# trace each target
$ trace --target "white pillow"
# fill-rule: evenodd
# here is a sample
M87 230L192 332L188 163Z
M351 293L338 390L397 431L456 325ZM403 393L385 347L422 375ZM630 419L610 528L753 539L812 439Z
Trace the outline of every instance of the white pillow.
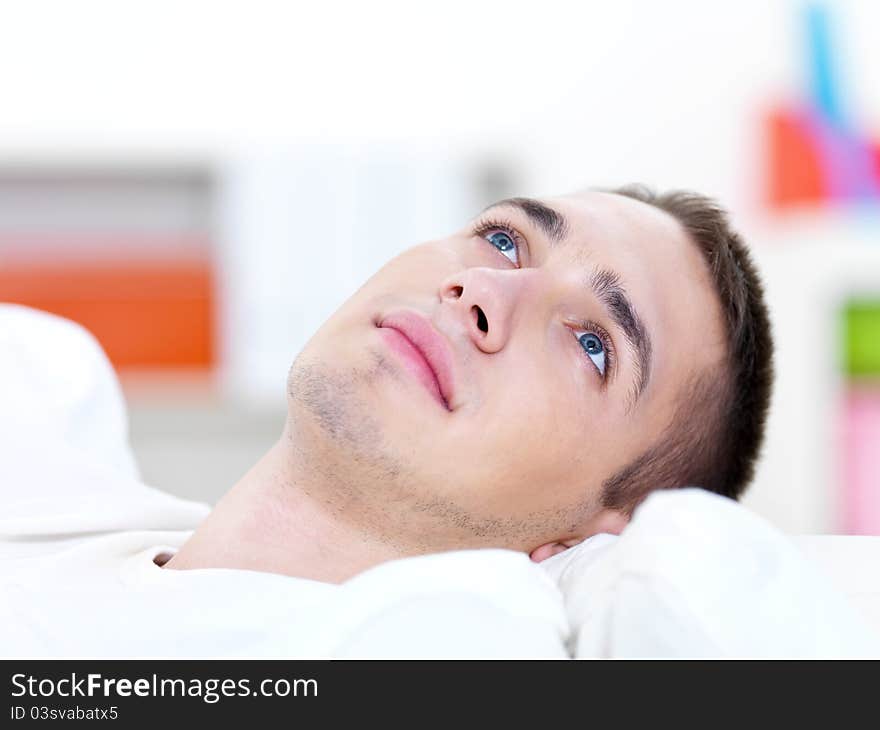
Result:
M139 476L134 457L127 440L127 421L124 401L116 375L106 355L93 335L77 323L48 313L19 305L0 302L0 433L37 432L42 440L52 437L87 454L98 462L134 479Z
M880 572L877 568L880 564L880 535L801 535L792 537L794 543L811 564L844 594L876 634L880 635Z
M557 581L563 593L572 630L571 649L577 657L835 657L880 656L880 642L838 589L810 565L798 548L784 534L736 502L700 489L691 488L654 493L640 506L619 538L602 534L541 563Z

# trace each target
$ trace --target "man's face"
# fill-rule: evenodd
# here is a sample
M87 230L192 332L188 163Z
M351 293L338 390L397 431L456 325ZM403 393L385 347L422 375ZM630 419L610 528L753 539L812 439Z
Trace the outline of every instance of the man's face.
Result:
M702 256L673 217L643 203L608 193L587 193L540 201L517 199L494 205L456 234L411 248L387 263L321 327L294 363L289 380L290 437L323 459L325 474L345 486L346 498L336 500L353 514L361 510L432 547L447 540L447 547L489 545L530 550L544 541L577 538L596 530L602 483L656 442L670 422L687 379L719 364L724 351L719 307Z

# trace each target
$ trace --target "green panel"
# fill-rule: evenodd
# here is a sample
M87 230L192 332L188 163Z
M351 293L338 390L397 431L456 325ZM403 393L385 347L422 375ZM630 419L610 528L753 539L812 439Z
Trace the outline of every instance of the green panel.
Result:
M847 373L853 376L871 376L880 377L880 298L873 300L854 300L848 303L844 310L845 351L844 366Z

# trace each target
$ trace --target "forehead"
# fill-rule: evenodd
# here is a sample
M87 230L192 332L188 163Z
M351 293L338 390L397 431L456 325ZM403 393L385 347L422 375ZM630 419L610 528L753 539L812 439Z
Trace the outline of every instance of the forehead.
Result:
M687 255L692 253L699 255L679 222L666 212L655 207L621 195L602 192L585 192L542 201L563 214L568 224L568 237L574 244L583 243L587 248L596 249L604 245L614 246L622 255L638 253L650 255L652 251L659 253Z
M671 393L675 390L667 387L720 362L724 352L721 312L707 266L701 253L684 228L673 216L653 206L614 193L588 192L555 198L546 198L541 201L563 215L566 225L564 245L558 247L569 265L607 268L618 275L653 342L652 373L648 391Z

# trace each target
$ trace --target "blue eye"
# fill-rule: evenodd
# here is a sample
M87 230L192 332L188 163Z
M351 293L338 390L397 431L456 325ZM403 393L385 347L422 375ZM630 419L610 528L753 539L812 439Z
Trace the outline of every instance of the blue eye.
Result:
M485 236L488 241L506 256L514 265L519 266L519 253L515 242L510 235L500 230L496 230ZM508 253L512 253L513 257L509 256Z
M601 338L596 334L592 332L586 332L578 336L578 340L581 346L593 362L600 374L604 377L606 369L606 354L604 345Z

